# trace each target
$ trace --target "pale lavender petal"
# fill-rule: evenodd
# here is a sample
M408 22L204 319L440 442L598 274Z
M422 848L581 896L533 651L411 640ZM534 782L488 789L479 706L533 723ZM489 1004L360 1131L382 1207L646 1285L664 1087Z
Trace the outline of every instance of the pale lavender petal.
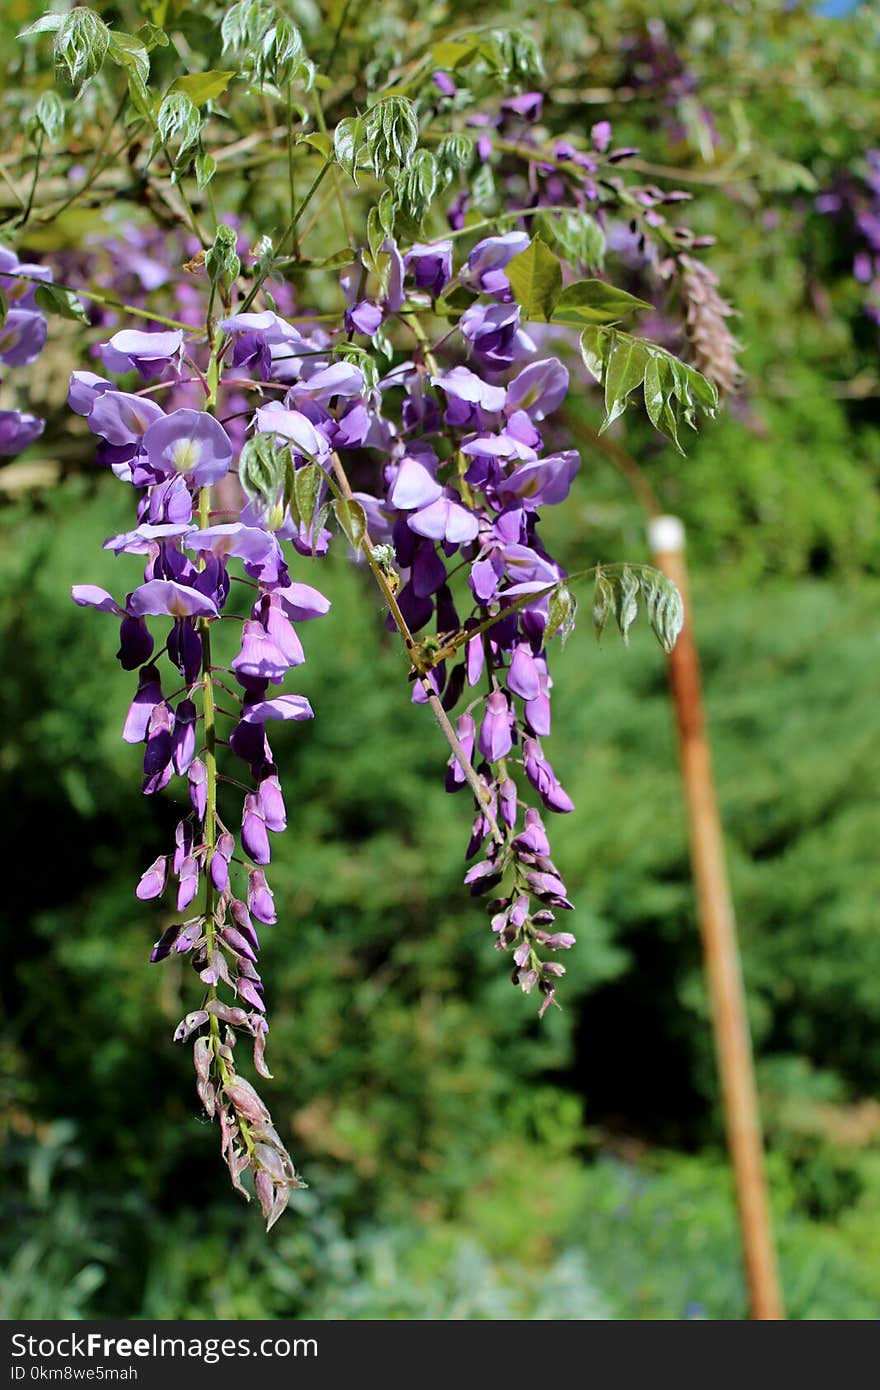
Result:
M305 720L314 717L314 713L308 700L304 697L292 694L279 696L272 699L260 701L246 707L242 716L244 723L263 723L267 720Z
M129 600L128 611L134 616L159 615L164 614L180 618L190 616L219 617L218 610L213 600L191 587L168 580L151 580L136 589Z

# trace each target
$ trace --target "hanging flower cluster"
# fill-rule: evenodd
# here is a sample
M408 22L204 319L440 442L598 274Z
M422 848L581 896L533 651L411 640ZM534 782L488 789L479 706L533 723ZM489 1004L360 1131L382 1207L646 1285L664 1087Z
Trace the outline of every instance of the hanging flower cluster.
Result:
M40 283L50 283L53 275L48 267L19 261L13 251L0 244L0 296L3 302L4 316L0 326L0 363L10 367L26 366L36 361L46 341L48 330L45 314L39 309L36 297ZM32 413L13 408L0 410L0 456L15 456L32 444L43 433L44 421Z
M632 151L613 148L607 121L594 125L587 149L537 138L543 96L529 90L479 112L460 78L468 63L498 65L524 79L539 69L526 39L500 34L476 36L453 71L418 69L424 90L415 100L390 92L316 141L324 162L297 206L276 246L230 222L204 238L182 186L191 159L199 190L217 171L202 145L205 121L187 94L171 89L157 107L133 103L170 163L191 232L162 280L163 244L153 236L129 235L90 312L107 339L93 348L100 371L74 371L68 403L97 439L95 461L132 490L133 528L105 542L111 552L143 560L143 579L120 598L87 582L74 587L73 599L119 620L119 663L137 682L121 736L143 750L143 794L167 793L182 808L173 839L145 869L135 890L139 899L174 898L174 921L155 944L151 961L186 957L200 981L200 1000L176 1028L177 1041L192 1040L198 1097L219 1131L232 1183L247 1196L246 1172L271 1227L301 1181L264 1102L237 1065L246 1039L257 1075L266 1078L267 1000L259 969L260 931L277 920L269 879L272 839L288 826L284 795L270 740L275 724L314 717L289 674L305 661L301 625L328 612L329 600L301 579L300 558L325 556L336 532L371 572L409 658L413 701L428 705L450 747L445 788L474 798L465 884L485 901L495 947L509 955L513 984L539 998L541 1015L555 1000L574 935L560 927L572 903L551 852L548 817L574 808L542 745L551 729L550 639L573 630L576 610L567 575L542 542L541 515L567 499L580 462L557 423L571 375L559 353L577 332L583 363L604 388L609 423L641 388L649 418L678 445L678 428L718 404L713 385L664 349L619 327L646 304L603 280L575 277L602 264L608 219L626 217L667 278L698 273L685 257L702 243L685 228L670 227L660 209L683 195L626 184L615 169ZM342 267L336 313L303 317L283 272L303 254L297 239L301 216L331 168L333 178L368 176L387 185L347 250L328 261ZM296 30L267 6L233 5L222 22L224 49L256 85L314 79ZM680 596L655 570L627 565L596 568L592 619L599 634L612 616L625 638L641 603L665 648L674 642L681 624ZM29 361L45 335L29 271L12 259L4 272L25 289L0 341L8 362ZM114 36L91 10L78 6L69 22L101 68ZM452 128L433 151L420 145L424 109L443 110ZM449 233L428 236L424 217L443 194ZM48 15L42 29L56 31L56 62L70 66L65 26ZM162 287L169 298L152 320L152 293ZM470 203L482 180L483 217ZM76 261L66 252L65 279L76 277ZM101 53L87 35L107 30Z

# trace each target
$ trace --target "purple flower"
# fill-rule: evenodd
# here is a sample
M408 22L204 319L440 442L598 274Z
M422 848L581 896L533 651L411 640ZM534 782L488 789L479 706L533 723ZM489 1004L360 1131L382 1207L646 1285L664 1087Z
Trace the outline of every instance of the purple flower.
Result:
M249 873L248 896L248 906L250 911L257 920L266 925L273 925L276 920L274 898L262 870L254 869Z
M507 674L506 683L509 690L527 701L535 699L541 694L541 687L539 669L530 649L526 644L519 644L513 654Z
M10 309L5 322L0 329L0 361L10 366L29 365L38 357L45 343L48 331L46 321L40 313L21 309Z
M132 616L168 615L180 618L194 616L219 617L218 610L213 600L192 587L170 580L150 580L134 591L129 599L128 610Z
M99 344L98 351L106 369L121 373L136 369L144 380L161 375L172 364L179 367L184 349L184 335L181 330L150 332L140 330L126 329L115 333L106 344Z
M313 718L315 713L306 697L290 694L278 696L272 699L259 701L248 706L243 710L242 721L247 724L263 724L267 719L282 720L303 720Z
M309 418L300 411L285 409L279 402L273 402L258 408L255 413L256 430L260 432L273 434L291 444L293 451L305 457L320 460L329 457L330 447L326 436L316 429Z
M521 370L507 388L506 409L508 415L515 411L525 411L533 420L542 420L558 408L567 393L569 382L569 371L556 357L540 361L531 363Z
M365 299L356 303L345 311L345 326L348 332L356 331L368 337L373 337L381 325L384 317L384 310L373 300Z
M207 770L204 763L198 758L193 760L187 774L191 804L199 820L203 821L206 813L207 797Z
M534 349L534 345L520 327L520 310L517 304L495 304L490 306L477 302L466 310L459 322L459 329L467 341L471 343L475 355L486 369L497 372L505 371L517 360Z
M503 387L492 385L465 366L458 365L442 376L432 378L433 384L441 387L448 397L470 404L477 404L488 412L495 413L499 412L505 407L506 393Z
M360 396L366 387L363 372L355 364L342 360L326 365L312 361L304 363L301 379L291 387L287 394L286 401L295 406L306 400L313 400L326 405L335 397L349 399Z
M529 92L504 100L501 104L502 111L519 117L530 122L538 120L541 114L543 105L543 94L539 92Z
M545 505L556 505L565 500L569 493L571 484L580 464L579 456L576 451L566 451L560 454L522 463L506 478L498 483L498 495L504 499L519 498L528 510Z
M165 856L159 856L143 874L136 889L136 897L141 900L148 900L161 896L165 886L167 863Z
M411 275L417 288L428 291L434 297L439 296L451 278L452 272L452 241L445 240L429 244L415 243L404 257L404 265Z
M79 606L95 608L99 611L122 615L124 611L106 590L98 586L92 585L73 585L71 592L72 600Z
M19 262L12 251L4 247L0 247L0 286L11 306L18 309L36 311L35 294L38 287L37 282L51 282L53 278L50 267L35 264Z
M265 821L257 797L249 793L245 798L241 833L242 845L249 857L258 865L264 865L270 862L271 854Z
M503 269L513 257L525 251L529 245L529 235L524 232L513 231L503 235L486 238L474 247L462 272L462 279L476 287L484 293L509 296L510 289L509 281Z
M545 758L539 745L536 740L526 739L524 745L524 766L527 777L538 792L546 808L559 812L571 812L574 808L574 803L557 781L552 768Z
M274 595L289 618L294 622L303 621L323 616L328 612L331 606L330 601L316 589L304 583L293 582L283 588L275 589Z
M76 371L71 374L67 401L69 408L79 415L87 417L97 397L107 391L112 391L117 389L113 384L95 373L83 371Z
M42 435L45 423L42 419L31 414L13 410L0 412L0 456L16 456Z
M476 516L459 503L446 496L443 496L407 518L407 525L418 534L433 540L442 540L454 545L463 544L475 539L479 531L479 524Z
M180 775L185 774L191 765L196 752L196 722L197 712L193 701L187 698L178 703L175 715L172 750L172 758L175 770Z
M193 856L187 856L183 861L179 874L179 887L177 899L177 911L183 911L191 904L197 893L199 882L199 865L197 859Z
M277 544L272 536L259 528L235 523L207 527L200 530L187 529L188 537L185 543L185 549L199 553L209 552L220 560L233 556L242 559L246 569L249 565L258 567L277 550Z
M611 123L607 120L603 120L594 124L590 133L593 146L599 153L604 153L608 148L610 144L612 133Z
M212 885L218 893L224 892L228 883L228 866L234 852L235 846L234 836L224 831L218 838L215 850L211 857L209 869Z
M150 665L142 668L139 674L137 691L129 707L123 729L122 737L124 741L134 744L146 740L153 709L162 699L161 681L157 667Z
M154 648L154 641L144 619L124 615L120 624L120 648L116 655L124 670L135 670L149 660Z
M165 418L163 409L152 399L113 390L108 390L95 395L87 417L90 429L112 445L117 446L139 443L147 430L156 422Z
M273 773L263 778L259 784L258 799L260 808L268 829L277 833L283 832L287 827L286 810L280 783L277 775Z
M510 751L512 746L512 736L511 729L513 716L504 693L496 690L489 695L479 733L478 746L480 752L488 761L493 762L505 757Z
M436 70L432 75L432 79L438 91L445 96L453 96L457 90L456 85L452 78L446 73L440 70Z
M290 666L290 662L282 650L270 637L260 622L249 620L243 624L241 648L230 665L241 683L270 681L276 684L280 683Z
M432 472L422 459L416 456L405 456L401 461L394 481L388 495L389 502L398 510L409 510L426 507L443 496L443 488L435 479Z
M158 419L147 430L144 436L144 447L150 467L158 479L176 475L184 475L199 487L214 485L228 472L233 456L232 444L222 425L209 413L184 408Z

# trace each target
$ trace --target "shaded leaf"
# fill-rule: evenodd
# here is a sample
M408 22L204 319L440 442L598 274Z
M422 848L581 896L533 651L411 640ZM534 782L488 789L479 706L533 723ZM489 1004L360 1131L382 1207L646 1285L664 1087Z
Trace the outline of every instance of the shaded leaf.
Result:
M196 107L218 97L225 91L236 74L235 70L214 70L178 77L171 85L170 91L184 93Z
M356 552L360 550L367 527L367 520L365 512L361 504L354 499L344 498L337 498L333 503L333 510L340 528L343 532Z
M601 280L593 279L579 281L563 289L555 306L552 316L554 322L578 325L589 324L612 324L629 314L641 309L649 309L653 306Z
M526 250L513 258L505 268L513 293L527 320L549 321L562 289L562 270L558 258L539 237L535 237Z
M36 287L34 298L38 307L46 313L57 315L66 319L85 323L89 322L84 307L78 297L72 291L61 288L51 283L42 283Z

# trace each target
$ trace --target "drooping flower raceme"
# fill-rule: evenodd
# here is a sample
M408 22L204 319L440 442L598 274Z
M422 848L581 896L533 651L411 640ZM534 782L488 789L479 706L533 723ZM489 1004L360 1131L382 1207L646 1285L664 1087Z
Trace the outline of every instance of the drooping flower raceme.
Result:
M35 296L40 282L51 282L52 274L48 267L19 261L12 251L0 244L0 286L6 306L5 318L0 324L0 363L10 367L20 367L32 364L38 357L46 341L48 330L46 318L37 305ZM0 410L0 456L17 456L42 435L45 422L30 412L10 408Z
M595 233L608 207L627 214L642 239L656 234L667 262L684 269L657 190L628 190L609 168L628 152L611 149L608 123L596 123L587 148L540 145L541 93L526 92L467 118L459 186L448 194L449 235L399 242L388 207L344 261L337 318L297 316L292 291L255 248L244 279L236 278L249 247L236 228L221 225L212 247L187 246L189 282L169 273L175 317L135 327L96 311L95 369L73 372L68 403L96 437L95 461L132 491L131 529L106 540L122 566L143 568L114 595L87 582L74 588L74 600L119 622L119 661L135 684L121 737L141 752L144 795L166 795L182 806L172 843L154 846L135 890L138 899L172 901L176 920L154 945L151 960L185 957L198 977L200 995L174 1036L192 1043L198 1093L219 1134L233 1184L247 1195L246 1171L270 1226L301 1181L262 1099L238 1066L245 1038L258 1076L266 1077L267 997L259 969L261 931L277 923L271 876L273 839L288 827L288 812L272 742L277 724L308 722L315 713L295 682L309 649L304 624L328 613L329 600L302 579L301 558L326 555L335 531L368 564L411 661L412 699L430 707L450 746L445 788L473 796L465 884L486 902L493 944L508 955L514 985L538 997L541 1014L554 1003L574 936L559 925L572 904L549 843L551 817L574 809L544 747L551 730L550 638L574 623L564 572L541 540L542 516L568 499L580 462L556 423L569 388L569 369L548 337L548 304L529 312L522 258L556 256L534 230L565 240L557 213L568 204L580 233L595 212ZM639 301L592 280L575 284L574 313L560 325L614 324ZM693 373L642 350L648 413L650 369L662 401L661 425L690 408ZM470 225L467 159L490 169L518 212ZM119 254L120 275L139 278L139 306L162 282L159 247L141 235ZM10 365L30 360L42 332L26 295L0 345ZM632 576L614 594L615 616L624 633L633 618ZM443 101L456 97L454 76L438 72L426 78ZM407 105L404 140L418 139L418 120ZM600 351L584 354L595 376L604 370ZM0 436L27 431L23 416ZM617 293L604 320L595 309Z

